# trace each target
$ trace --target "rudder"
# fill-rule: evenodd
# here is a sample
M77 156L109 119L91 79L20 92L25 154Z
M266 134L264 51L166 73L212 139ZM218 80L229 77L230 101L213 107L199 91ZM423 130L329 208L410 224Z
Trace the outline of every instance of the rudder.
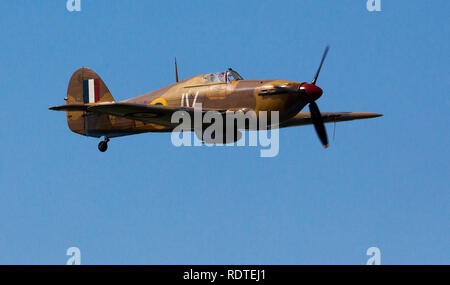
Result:
M114 99L106 85L97 73L90 69L86 68L81 68L74 72L69 82L66 99L66 104L92 104L102 102L114 102ZM90 114L83 111L67 111L67 119L69 127L73 132L84 135L89 135L89 129L102 128L106 128L111 125L108 115Z

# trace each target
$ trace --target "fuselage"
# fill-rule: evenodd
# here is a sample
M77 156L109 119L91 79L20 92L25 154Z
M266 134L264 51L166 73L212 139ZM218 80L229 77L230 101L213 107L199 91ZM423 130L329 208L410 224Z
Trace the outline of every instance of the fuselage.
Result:
M118 103L129 103L147 106L154 105L160 105L177 108L198 106L200 103L203 110L216 110L230 112L242 111L243 112L254 111L257 117L264 111L270 121L271 111L278 111L278 123L283 123L298 114L312 96L305 96L309 93L300 91L306 91L307 83L284 80L269 80L265 79L245 80L234 70L229 69L229 71L195 76L159 89ZM161 125L127 117L78 111L68 111L67 116L70 129L79 134L96 137L104 136L113 137L149 132L171 132L176 125L170 124ZM85 95L90 93L83 89L83 83L98 77L99 86L99 101L94 103L110 103L114 100L106 86L96 73L91 70L84 68L74 73L69 83L67 99L67 104L72 104L87 100ZM92 93L97 95L94 84Z
M292 81L282 80L240 80L220 82L204 82L205 75L199 75L131 99L126 100L122 102L149 105L162 105L176 107L193 107L194 104L200 103L204 109L235 111L241 110L245 112L250 110L255 111L257 115L262 111L279 111L280 122L287 120L297 114L307 103L300 98L297 93L283 92L279 92L275 94L265 94L265 91L271 90L275 87L282 87L297 90L300 88L301 83Z

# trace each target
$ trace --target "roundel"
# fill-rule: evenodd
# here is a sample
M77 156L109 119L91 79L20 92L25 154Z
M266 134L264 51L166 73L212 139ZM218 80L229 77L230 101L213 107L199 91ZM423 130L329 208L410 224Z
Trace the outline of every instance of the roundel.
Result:
M167 104L166 100L162 98L158 98L154 100L151 103L151 104L156 105L162 105L166 106Z

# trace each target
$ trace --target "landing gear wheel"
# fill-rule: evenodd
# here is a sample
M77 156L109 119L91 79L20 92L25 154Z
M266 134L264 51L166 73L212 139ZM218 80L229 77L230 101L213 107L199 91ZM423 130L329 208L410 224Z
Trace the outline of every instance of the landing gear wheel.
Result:
M98 144L98 148L100 152L105 152L108 148L108 144L109 140L106 136L105 139Z
M107 150L108 146L107 142L103 141L102 141L98 144L98 148L100 152L105 152Z

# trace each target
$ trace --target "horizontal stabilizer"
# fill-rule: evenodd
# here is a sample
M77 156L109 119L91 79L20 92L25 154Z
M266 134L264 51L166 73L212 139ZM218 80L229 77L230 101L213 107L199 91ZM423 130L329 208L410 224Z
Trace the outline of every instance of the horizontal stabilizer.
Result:
M61 105L48 108L51 110L58 111L87 111L87 109L89 106L90 105L82 104L67 104L65 105Z

